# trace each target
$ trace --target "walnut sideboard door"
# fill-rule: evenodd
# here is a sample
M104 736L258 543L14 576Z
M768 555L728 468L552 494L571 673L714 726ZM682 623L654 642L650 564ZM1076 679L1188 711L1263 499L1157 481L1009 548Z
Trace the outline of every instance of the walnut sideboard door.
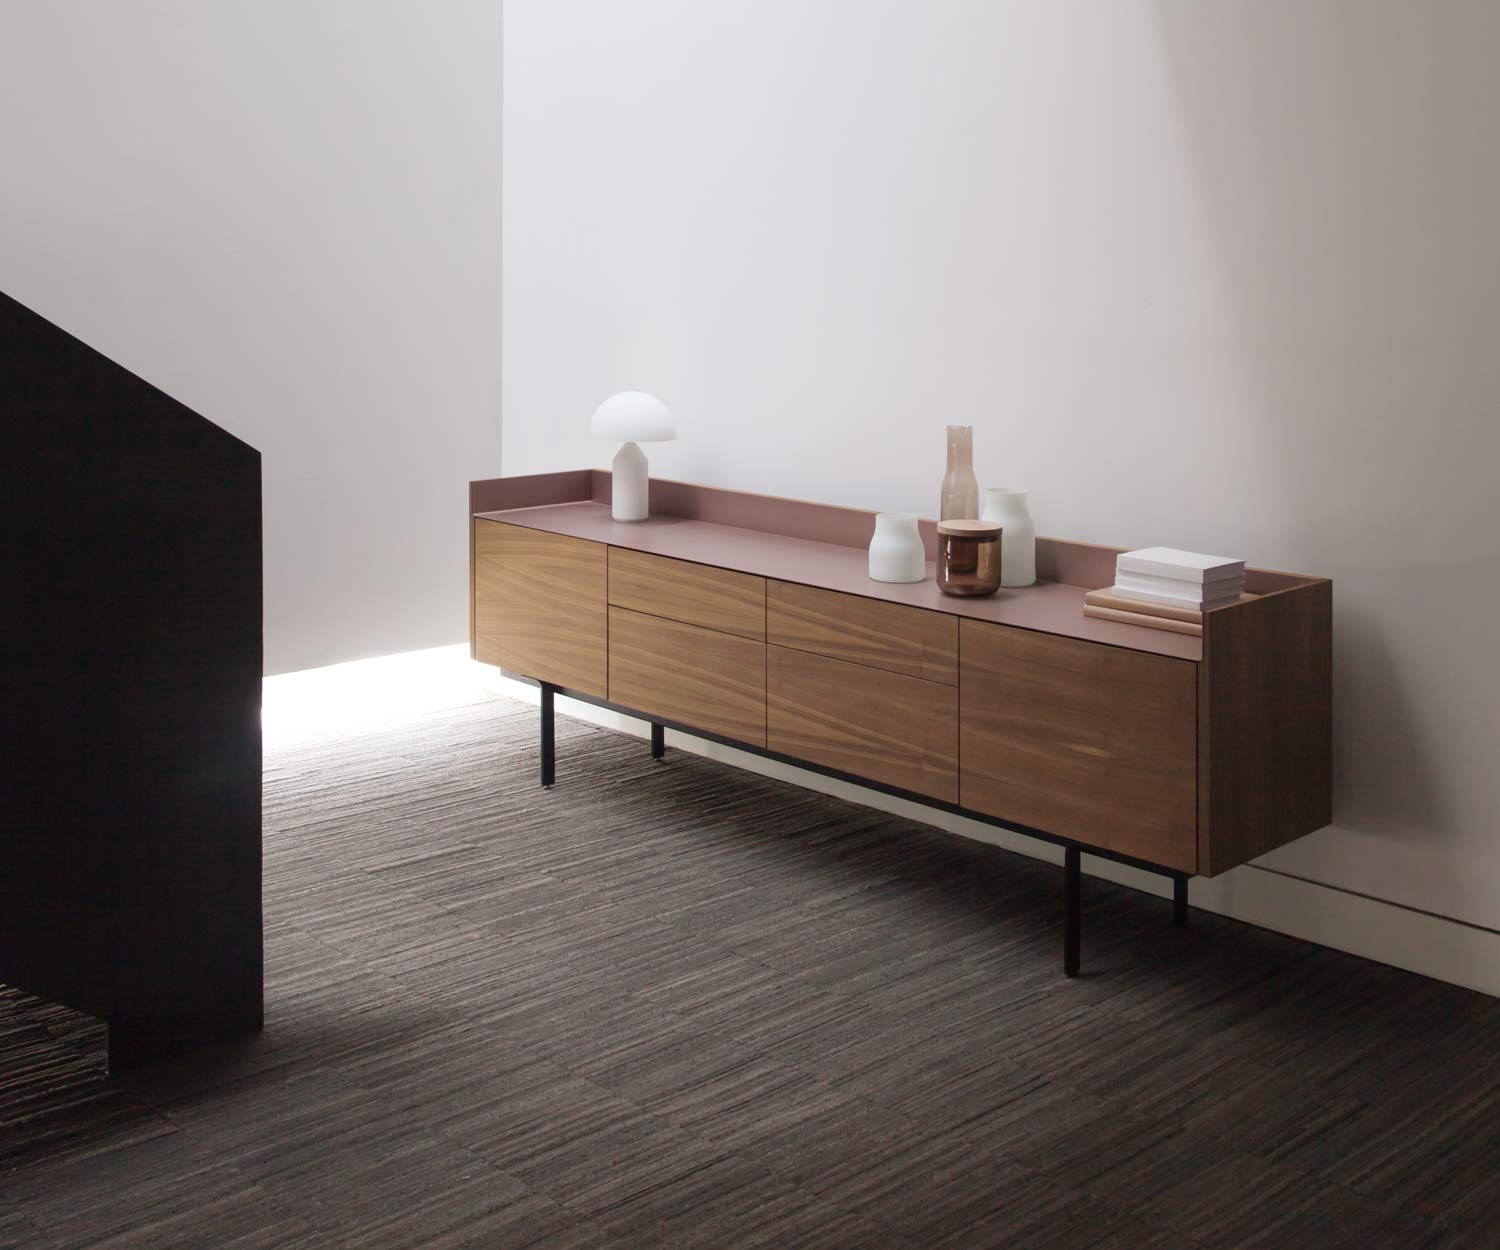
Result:
M768 745L773 751L949 803L958 800L957 618L950 615L787 582L768 582Z
M960 623L960 802L964 806L1049 833L1187 873L1197 871L1197 664L1189 661L965 619Z
M758 747L765 746L766 705L765 686L766 644L723 632L613 606L609 610L609 699L635 712L664 719Z
M473 522L474 658L525 676L603 698L607 691L606 544L476 518Z
M768 649L767 746L776 752L950 803L958 799L958 692L954 686L773 645Z

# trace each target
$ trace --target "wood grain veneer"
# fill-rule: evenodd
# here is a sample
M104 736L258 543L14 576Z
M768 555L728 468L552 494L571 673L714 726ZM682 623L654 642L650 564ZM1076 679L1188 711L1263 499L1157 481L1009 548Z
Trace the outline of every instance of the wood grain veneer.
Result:
M1332 821L1332 582L1320 581L1205 614L1204 659L1199 666L1199 872L1213 876L1325 825Z
M617 607L609 607L609 700L622 706L764 748L766 739L766 649L764 643Z
M607 548L604 544L477 518L473 522L474 658L536 679L607 698L606 603Z
M1197 714L1197 667L1194 663L964 619L960 624L961 750L961 803L966 807L1185 872L1197 868L1196 720Z
M772 645L767 650L767 745L771 750L949 802L958 801L958 692L956 687Z
M766 638L766 579L703 564L652 555L612 546L609 555L609 604L762 641Z
M610 518L608 473L581 471L472 483L471 633L475 657L654 716L946 801L1007 821L1180 872L1217 874L1329 822L1331 814L1331 586L1320 578L1247 568L1247 600L1202 614L1202 638L1084 615L1085 596L1111 579L1116 548L1038 539L1038 584L973 601L942 596L932 581L895 586L868 580L866 549L873 513L677 483L651 482L652 517L637 525L619 525ZM959 702L956 798L944 778L942 724L947 696ZM921 744L918 765L889 741L893 723ZM498 533L522 529L534 540L506 557Z
M951 685L957 685L958 618L950 615L774 580L767 583L767 638L771 643Z

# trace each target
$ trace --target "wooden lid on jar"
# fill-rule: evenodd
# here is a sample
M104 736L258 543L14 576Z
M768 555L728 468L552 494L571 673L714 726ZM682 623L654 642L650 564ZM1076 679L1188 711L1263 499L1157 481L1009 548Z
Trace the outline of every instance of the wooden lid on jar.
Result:
M1001 523L977 519L951 519L939 522L936 528L938 534L980 540L1000 537L1002 530Z

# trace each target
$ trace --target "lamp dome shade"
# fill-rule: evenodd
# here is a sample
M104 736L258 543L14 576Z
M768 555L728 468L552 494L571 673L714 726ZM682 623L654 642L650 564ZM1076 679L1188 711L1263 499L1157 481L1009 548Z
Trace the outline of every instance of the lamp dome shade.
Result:
M676 438L675 421L666 406L654 396L639 391L627 391L612 396L599 406L592 416L590 430L592 435L624 442L670 441Z

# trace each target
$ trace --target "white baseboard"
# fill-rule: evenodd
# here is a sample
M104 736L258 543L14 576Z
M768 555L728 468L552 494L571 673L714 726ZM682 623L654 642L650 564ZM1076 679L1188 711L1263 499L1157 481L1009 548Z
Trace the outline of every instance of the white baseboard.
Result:
M1248 864L1215 878L1196 878L1189 884L1191 906L1495 996L1500 996L1500 934L1461 922ZM697 754L1050 862L1062 863L1061 847L722 745L669 731L666 739L673 748ZM1162 876L1086 855L1083 862L1091 875L1170 898L1170 883ZM649 736L648 722L574 700L560 697L557 711L597 725L641 737ZM493 687L513 698L537 703L537 687L505 678L494 671Z

